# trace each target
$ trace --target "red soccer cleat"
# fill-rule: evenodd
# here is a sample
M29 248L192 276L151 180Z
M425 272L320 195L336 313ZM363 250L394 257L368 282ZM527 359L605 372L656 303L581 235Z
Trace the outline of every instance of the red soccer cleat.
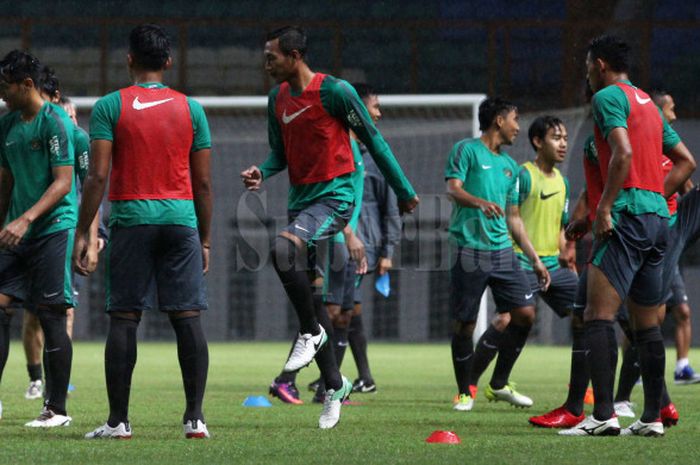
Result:
M529 423L534 426L546 428L571 428L575 426L585 419L585 415L583 414L577 416L568 411L564 406L560 407L540 416L534 416L529 419Z
M671 402L660 410L660 418L665 428L666 427L676 426L679 420L679 416L678 412L675 407L675 405Z

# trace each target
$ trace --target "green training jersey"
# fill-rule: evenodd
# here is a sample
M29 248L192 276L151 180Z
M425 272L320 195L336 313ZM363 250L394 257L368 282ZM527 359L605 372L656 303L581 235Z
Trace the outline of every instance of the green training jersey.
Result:
M479 138L459 141L453 148L449 155L445 172L445 179L458 179L463 182L463 189L471 195L499 205L505 212L508 206L518 204L518 165L506 152L492 153ZM489 218L478 208L465 207L454 203L449 228L450 239L460 246L481 250L499 250L512 246L505 216Z
M85 130L76 125L74 132L75 174L80 183L81 190L89 169L89 159L90 147L89 136Z
M167 224L182 225L197 228L197 220L193 201L178 199L159 199L155 200L126 200L112 201L109 225L126 227L147 224L163 225ZM90 122L90 140L103 140L114 141L114 131L120 116L122 103L120 92L116 91L109 94L98 100L92 112ZM211 148L211 138L208 123L202 106L196 101L187 97L194 134L191 152ZM141 83L139 86L149 88L161 88L166 86L161 83Z
M400 167L389 146L374 125L365 106L352 86L343 80L328 75L320 85L320 97L323 108L331 116L341 121L343 125L356 134L360 142L364 144L400 200L412 199L416 194ZM335 199L349 203L353 202L355 195L353 185L352 172L323 182L297 185L290 185L288 197L288 209L293 210L301 210L322 198ZM264 180L287 168L287 161L281 128L275 112L276 99L279 92L279 85L270 92L268 100L268 137L271 150L266 160L260 167ZM293 96L301 95L292 92Z
M611 85L602 89L595 94L592 104L594 121L606 140L612 130L618 127L628 129L627 121L631 111L629 102L623 90L618 85ZM612 211L627 211L634 215L649 213L654 213L660 216L668 218L669 214L666 201L663 196L655 192L634 188L621 189L613 204ZM678 144L681 140L678 135L663 117L660 108L659 110L663 123L663 147L664 151L668 150ZM632 85L630 81L624 79L625 84Z
M351 217L348 223L354 233L356 232L361 210L364 187L365 168L364 166L362 154L360 150L359 145L356 140L352 139L350 141L353 155L355 170L351 175L353 183L354 195L354 209ZM336 234L333 238L334 243L335 242L345 243L345 237L342 231Z
M13 178L13 186L6 223L13 221L35 205L54 181L52 168L63 166L74 167L74 125L64 110L57 105L45 102L33 120L29 122L22 121L20 111L11 112L0 119L0 166L10 171ZM77 219L77 205L75 183L73 181L71 191L54 205L49 211L35 220L26 233L25 239L33 238L76 227Z
M519 204L520 214L528 236L537 254L548 269L553 270L559 268L558 257L560 252L559 248L562 228L568 223L568 209L570 198L569 184L567 178L561 175L558 169L554 168L551 176L547 175L540 170L535 163L528 161L522 165L519 175ZM514 243L514 247L522 266L526 269L531 270L532 266L529 260L518 245Z

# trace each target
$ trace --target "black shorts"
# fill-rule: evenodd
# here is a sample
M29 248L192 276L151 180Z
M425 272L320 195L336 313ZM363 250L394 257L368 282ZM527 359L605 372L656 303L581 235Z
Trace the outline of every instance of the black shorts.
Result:
M74 242L74 229L68 229L22 241L19 245L11 249L0 249L0 293L10 296L17 301L23 301L27 307L38 305L49 306L61 306L68 308L74 306L72 287L71 259Z
M354 305L354 297L357 265L349 256L346 243L340 242L332 241L330 245L330 253L326 264L324 276L324 301L328 304L340 305L342 311L348 311L353 309Z
M288 218L289 224L283 230L301 239L306 245L307 261L309 270L316 270L323 275L323 269L316 268L325 262L325 255L328 254L329 241L336 233L341 232L351 217L353 210L353 204L333 199L322 199L301 210L288 210Z
M460 247L456 252L450 274L450 305L454 319L463 322L473 322L477 319L482 295L486 288L490 286L496 305L496 311L500 313L507 313L516 308L534 305L533 293L530 289L527 276L520 266L519 261L512 248L508 248L495 251L483 251Z
M633 215L626 212L613 212L614 228L610 237L594 245L592 263L602 271L616 291L623 302L628 297L639 305L652 306L663 303L665 295L662 282L664 256L669 238L669 231L667 219L651 214Z
M566 317L570 315L574 307L578 284L578 277L574 272L567 268L558 268L550 272L551 283L547 291L542 291L539 284L537 276L533 271L526 271L531 290L545 301L559 317Z
M197 229L178 225L140 225L131 227L115 227L111 229L107 253L107 311L143 311L157 308L163 311L205 310L207 306L202 259L202 248Z

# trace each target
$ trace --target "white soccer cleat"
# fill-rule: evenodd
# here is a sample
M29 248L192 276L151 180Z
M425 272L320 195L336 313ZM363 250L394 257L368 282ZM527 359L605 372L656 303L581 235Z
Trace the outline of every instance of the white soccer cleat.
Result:
M210 437L208 430L205 423L200 420L189 420L183 425L185 437L189 439L201 439Z
M344 377L342 377L343 385L339 390L327 389L322 412L319 418L319 429L329 429L335 427L338 423L340 419L340 412L342 404L349 396L352 390L352 384Z
M309 333L305 334L299 333L294 346L293 350L286 363L283 371L288 372L293 372L309 365L314 358L316 354L327 341L328 337L323 327L319 325L320 333L315 336Z
M564 436L616 436L620 434L620 426L617 417L613 417L607 420L601 421L597 420L591 415L572 428L559 431L558 434Z
M635 418L635 414L633 410L633 403L629 401L614 402L614 408L615 414L619 417L624 417Z
M25 424L26 427L41 428L46 428L62 426L69 426L72 419L70 416L57 414L47 408L45 406L40 415L35 419Z
M658 437L664 435L664 427L661 419L657 419L655 422L645 423L640 420L637 420L628 427L622 430L620 434L626 436L632 436L632 435L648 437Z
M486 398L490 401L505 401L516 407L526 408L533 406L533 400L525 395L521 394L515 390L515 383L510 382L500 389L493 389L490 385L486 387L485 394Z
M25 399L30 400L38 399L42 398L43 394L42 387L43 389L43 384L41 380L37 380L35 381L30 381L29 385L25 393Z
M473 407L474 401L472 397L468 395L464 394L460 394L453 406L453 410L460 411L471 411Z
M93 431L84 435L85 439L132 439L132 431L128 422L120 422L115 428L111 427L106 423Z

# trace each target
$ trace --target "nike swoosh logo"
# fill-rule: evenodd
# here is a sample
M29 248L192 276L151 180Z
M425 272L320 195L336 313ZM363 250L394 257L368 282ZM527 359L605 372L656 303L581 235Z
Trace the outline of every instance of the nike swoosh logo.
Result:
M484 347L494 350L499 348L495 345L493 345L485 341L482 342L483 346L486 346Z
M577 304L576 303L572 305L574 306L572 307L577 308L585 308L585 305Z
M10 147L10 146L15 144L17 142L15 141L7 141L5 144L6 147Z
M672 160L668 159L666 159L662 162L662 166L666 166L670 164L671 162L672 164Z
M545 200L559 193L561 191L557 191L549 194L545 194L542 190L540 193L540 198L541 200Z
M482 169L487 170L492 168L492 166L490 165L483 165L482 163Z
M533 297L534 293L528 293L530 294L526 294L525 297L527 299L529 299Z
M296 112L289 115L286 114L286 107L285 109L282 116L282 121L284 124L288 124L308 109L311 108L312 104L301 109Z
M59 351L62 349L59 347L51 349L46 348L45 351L45 352L50 353Z
M640 96L634 90L634 93L637 103L641 104L639 105L644 105L649 103L650 101L651 103L651 98L640 98Z
M45 293L43 294L43 298L47 299L50 298L54 297L58 295L59 295L60 291L52 293L49 294Z
M298 225L295 225L295 228L298 229L308 233L311 232L306 229Z
M175 99L171 98L155 101L149 102L140 102L138 95L134 100L132 104L132 108L138 111L154 107L168 102Z
M462 358L456 357L455 356L455 361L458 362L462 362L466 361L471 358L473 354L471 354L467 356ZM485 342L484 344L486 344Z

